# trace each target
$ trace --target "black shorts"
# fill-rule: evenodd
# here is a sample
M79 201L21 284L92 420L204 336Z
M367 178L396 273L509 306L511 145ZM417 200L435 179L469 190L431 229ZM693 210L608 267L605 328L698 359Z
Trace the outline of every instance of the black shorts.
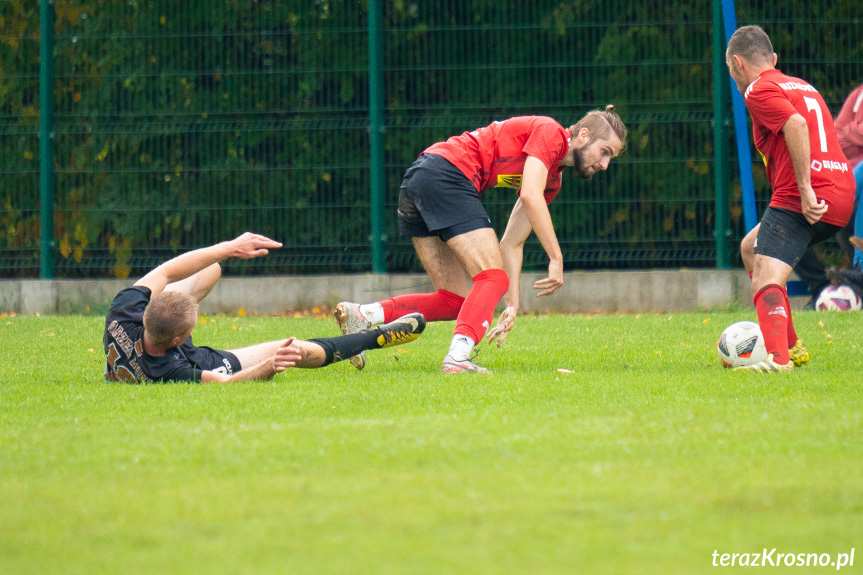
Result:
M791 266L795 267L808 247L833 237L841 228L837 226L819 221L810 225L802 214L779 208L768 207L764 213L755 243L754 253L777 259Z
M444 241L473 230L493 227L476 189L464 174L443 157L433 154L422 154L406 172L400 190L398 209L399 230L401 235L411 237L430 237L437 236Z

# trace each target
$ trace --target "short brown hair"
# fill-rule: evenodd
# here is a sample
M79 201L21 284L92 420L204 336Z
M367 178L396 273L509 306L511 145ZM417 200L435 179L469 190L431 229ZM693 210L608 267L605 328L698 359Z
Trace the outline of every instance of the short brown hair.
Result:
M157 344L166 344L176 337L181 336L190 331L195 325L197 320L198 304L194 297L184 292L174 291L165 291L153 296L146 308L143 317L143 323L146 330Z
M749 62L754 64L773 63L773 57L774 51L771 40L764 30L760 27L755 25L749 25L737 29L730 38L727 47L726 53L729 57L735 55L739 56Z
M615 113L613 105L607 105L604 110L593 110L589 112L575 124L569 128L574 137L581 128L588 128L590 135L590 143L600 138L606 140L610 139L612 133L616 134L622 144L621 152L625 149L626 145L627 129L619 115Z

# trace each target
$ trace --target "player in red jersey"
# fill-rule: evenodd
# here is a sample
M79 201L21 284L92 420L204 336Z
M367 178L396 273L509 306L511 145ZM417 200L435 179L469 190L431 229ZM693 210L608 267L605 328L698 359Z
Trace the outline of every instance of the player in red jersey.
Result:
M727 46L726 61L730 74L744 98L752 119L755 146L762 155L772 190L771 201L760 222L741 242L741 251L746 269L751 273L755 307L769 356L766 361L737 369L761 372L789 371L809 360L809 354L795 332L785 285L793 268L808 247L835 235L849 220L853 207L854 181L849 165L839 145L829 110L817 90L805 81L785 75L775 68L777 58L768 35L759 26L744 26L735 31Z
M560 191L562 170L571 165L583 180L608 167L610 160L618 156L625 146L626 127L610 105L604 111L593 110L568 129L549 117L535 116L513 117L451 138L428 147L407 171L401 186L398 209L400 233L412 238L415 249L434 286L435 293L401 295L370 304L340 303L335 314L343 333L349 333L414 312L421 312L428 321L457 320L454 336L441 368L443 373L489 372L469 359L472 349L488 333L488 341L501 343L513 327L519 304L519 285L524 243L533 230L549 258L548 277L533 284L539 297L556 293L563 283L563 258L547 206ZM516 188L518 197L500 243L478 196L491 187ZM506 306L496 326L488 332L496 305L506 293ZM353 362L358 368L364 364L363 356ZM470 287L466 274L473 279Z

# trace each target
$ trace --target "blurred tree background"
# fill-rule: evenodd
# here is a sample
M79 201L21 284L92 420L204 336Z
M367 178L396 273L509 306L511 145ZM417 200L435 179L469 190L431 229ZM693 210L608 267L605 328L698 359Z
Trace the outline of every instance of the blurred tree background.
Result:
M260 261L231 263L231 273L341 273L370 271L370 215L368 2L346 0L188 0L55 0L54 61L56 275L60 277L123 277L140 274L177 253L253 230L285 242L285 248ZM569 269L715 266L712 31L711 4L678 1L510 0L383 0L387 268L391 273L420 270L409 241L398 236L394 209L402 174L419 153L433 142L516 114L550 115L567 127L591 109L613 103L631 131L627 153L589 183L565 174L563 189L551 210ZM39 4L34 0L0 0L0 276L39 275ZM761 24L773 38L781 71L806 79L819 89L835 114L849 91L863 80L863 26L857 1L737 2L738 24ZM500 233L515 199L513 189L490 190L484 200ZM744 234L734 143L730 140L732 240ZM545 269L542 247L532 239L525 252L526 268ZM770 195L761 165L752 165L760 211ZM824 256L837 259L836 249L828 244Z

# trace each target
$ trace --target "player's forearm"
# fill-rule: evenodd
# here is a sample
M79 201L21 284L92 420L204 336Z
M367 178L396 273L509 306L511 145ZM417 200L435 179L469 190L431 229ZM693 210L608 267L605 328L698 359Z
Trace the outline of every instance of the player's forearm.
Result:
M805 118L795 113L785 124L782 129L794 169L798 187L803 192L811 189L810 146L808 129Z
M243 382L269 380L275 376L276 372L272 359L268 359L247 369L244 369L230 376L227 382Z
M201 384L219 383L223 384L230 383L237 383L266 380L272 379L276 372L272 365L272 361L268 360L249 368L236 373L229 376L223 373L212 371L204 371L201 375Z
M528 222L539 240L549 258L551 263L562 265L562 253L555 234L551 218L544 195L544 191L548 176L548 170L541 160L533 156L528 156L525 162L520 201Z
M509 279L509 288L504 297L505 305L518 308L520 295L520 277L523 260L523 251L524 243L523 241L515 245L509 245L503 241L501 243L501 251L504 269Z
M183 280L206 268L227 258L231 255L227 242L222 243L184 253L162 264L153 271L161 274L165 277L167 284Z
M500 246L504 267L510 281L510 287L505 297L505 304L517 308L520 300L520 277L523 260L523 253L524 245L532 230L524 209L524 202L519 198L514 207L503 236L500 242Z
M525 194L523 191L521 199L529 222L540 243L548 256L550 261L563 262L562 252L557 239L549 211L542 194Z

